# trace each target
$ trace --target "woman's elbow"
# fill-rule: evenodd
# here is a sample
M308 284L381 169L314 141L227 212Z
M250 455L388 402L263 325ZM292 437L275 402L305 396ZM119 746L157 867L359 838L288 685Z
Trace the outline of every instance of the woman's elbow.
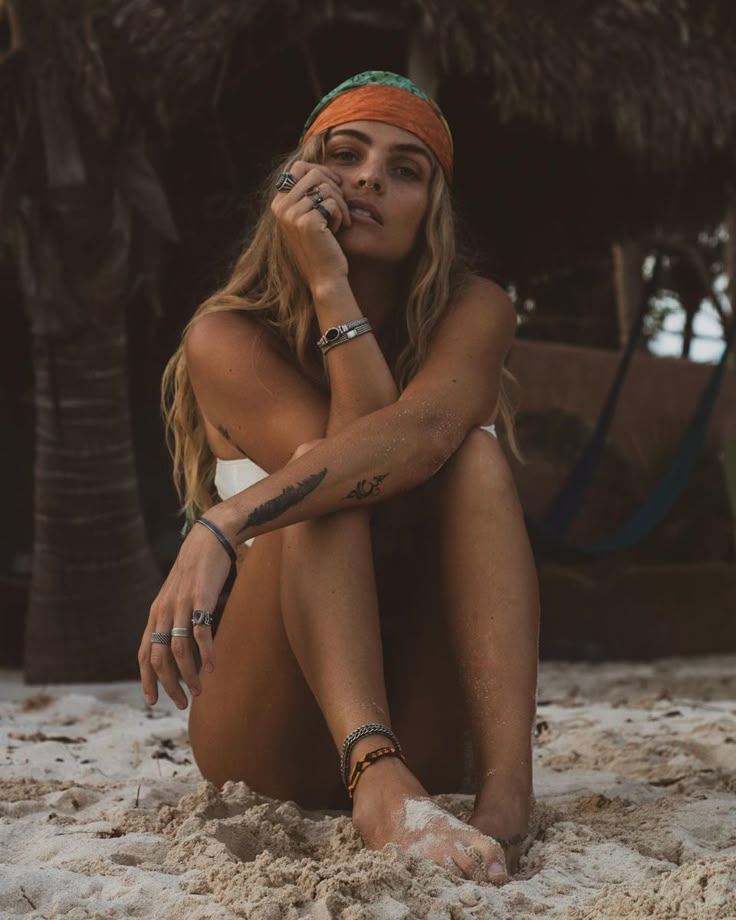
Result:
M458 448L463 439L463 434L458 431L456 424L450 419L433 412L427 412L418 421L419 430L416 443L416 464L422 472L422 480L429 479L437 473Z

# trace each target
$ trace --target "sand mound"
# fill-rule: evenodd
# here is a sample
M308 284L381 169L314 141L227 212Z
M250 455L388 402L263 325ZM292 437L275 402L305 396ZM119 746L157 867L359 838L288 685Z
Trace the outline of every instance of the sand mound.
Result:
M549 917L570 920L690 920L736 919L736 705L732 696L736 659L722 658L646 665L543 665L535 751L536 836L517 877L502 889L456 878L440 867L391 846L380 852L366 851L347 814L305 811L293 804L263 797L241 783L228 783L220 790L201 780L188 747L185 716L166 702L148 711L135 684L33 689L23 687L17 674L6 674L0 685L0 736L5 754L0 769L0 917L93 918L254 918L258 920L373 920ZM471 796L446 794L435 800L463 821L472 810Z

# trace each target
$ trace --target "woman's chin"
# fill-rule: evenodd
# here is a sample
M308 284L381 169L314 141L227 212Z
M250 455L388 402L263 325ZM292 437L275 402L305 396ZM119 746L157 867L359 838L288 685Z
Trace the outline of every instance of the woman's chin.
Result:
M397 263L404 261L407 256L407 253L387 252L385 247L378 247L373 240L362 238L357 234L353 235L349 232L343 236L338 232L337 238L343 251L348 259L363 260L394 267Z
M337 237L338 241L346 256L351 256L378 259L382 259L382 254L374 241L367 239L361 239L356 235L352 234L349 227L347 231L343 236L339 231Z

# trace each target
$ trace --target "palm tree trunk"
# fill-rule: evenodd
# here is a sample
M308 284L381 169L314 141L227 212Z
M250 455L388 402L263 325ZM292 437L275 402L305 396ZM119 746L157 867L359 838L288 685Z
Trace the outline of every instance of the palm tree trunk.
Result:
M66 336L34 336L36 431L34 542L33 572L25 642L25 674L28 682L97 681L130 678L137 673L136 651L148 609L161 581L149 548L140 509L128 405L125 325L122 317L102 329L89 326Z
M151 162L144 126L130 103L126 81L111 80L100 39L100 4L92 0L71 4L47 0L5 0L11 15L11 52L0 61L8 105L0 108L5 133L0 144L0 230L11 246L30 323L34 350L36 433L33 566L25 642L25 676L29 682L109 680L133 677L137 672L136 652L149 607L160 583L141 515L128 404L125 309L139 287L156 304L162 239L175 242L178 238L164 189ZM121 77L116 58L113 75Z

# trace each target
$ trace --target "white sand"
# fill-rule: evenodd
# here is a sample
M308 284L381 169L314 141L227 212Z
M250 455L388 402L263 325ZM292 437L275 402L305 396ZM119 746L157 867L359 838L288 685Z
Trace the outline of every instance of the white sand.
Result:
M296 920L300 918L359 920L417 918L564 918L568 920L632 920L636 918L724 920L736 917L736 656L630 665L543 664L534 769L540 832L517 877L501 889L458 879L441 868L391 846L380 853L365 851L348 818L307 811L259 796L242 784L227 784L221 793L201 780L187 744L186 716L164 701L148 712L136 683L25 688L16 672L0 672L0 917L130 918ZM440 796L436 800L463 820L470 813L470 797Z

